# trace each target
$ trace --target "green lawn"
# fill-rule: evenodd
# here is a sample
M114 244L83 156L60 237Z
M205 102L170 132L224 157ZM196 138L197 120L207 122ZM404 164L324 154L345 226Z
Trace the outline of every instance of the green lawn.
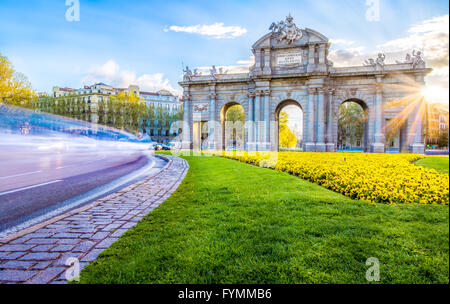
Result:
M416 162L416 165L421 166L427 168L434 169L441 173L449 174L449 157L442 157L436 156L438 157L427 157Z
M449 283L449 206L435 206L371 204L353 200L290 175L218 157L186 157L190 165L188 175L175 193L134 228L125 233L113 246L101 254L98 260L84 269L81 274L81 283L367 283L365 276L368 266L364 264L369 257L377 257L380 262L381 283Z

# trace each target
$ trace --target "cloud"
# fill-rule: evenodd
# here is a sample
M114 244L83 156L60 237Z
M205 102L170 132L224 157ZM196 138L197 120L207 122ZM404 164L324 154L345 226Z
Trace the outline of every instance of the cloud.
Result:
M331 44L336 45L340 45L349 46L354 44L356 42L354 41L342 39L330 39Z
M408 32L408 36L390 41L389 41L377 47L388 52L410 51L414 49L423 51L425 59L428 65L434 68L449 67L449 14L442 16L433 18L411 27Z
M351 48L334 50L330 52L328 58L333 61L335 66L353 66L360 65L368 56L364 53L365 47L354 47L356 48Z
M433 101L444 102L449 103L448 85L449 79L449 14L436 17L411 26L405 36L397 39L391 40L377 46L376 50L365 51L364 47L345 48L331 51L328 58L335 63L335 66L355 66L360 65L365 60L369 58L375 58L379 52L385 53L387 57L385 62L394 64L396 60L404 60L406 53L411 53L413 49L422 51L427 67L433 68L433 72L426 77L427 91L433 91ZM341 43L341 45L346 45L340 38L336 41Z
M246 29L238 26L224 26L224 23L215 23L211 25L200 25L200 24L192 26L175 26L175 25L168 27L164 28L165 33L171 31L178 32L183 32L191 34L196 34L213 37L217 39L229 38L233 38L241 36L248 32Z
M168 79L164 77L164 73L147 74L137 75L136 71L123 70L114 60L110 60L103 64L103 65L92 67L81 81L83 85L90 85L99 82L103 82L118 88L126 88L131 84L139 86L140 90L145 91L157 91L162 89L167 90L179 95L180 91L173 88Z

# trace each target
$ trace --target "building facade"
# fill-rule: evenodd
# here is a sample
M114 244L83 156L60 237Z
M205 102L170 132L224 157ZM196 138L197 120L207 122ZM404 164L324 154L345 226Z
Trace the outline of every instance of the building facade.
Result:
M245 150L274 151L278 150L278 121L280 111L287 105L295 105L303 109L303 151L336 152L338 135L337 114L340 105L348 101L356 102L362 106L367 116L365 121L363 145L366 151L380 153L385 152L386 140L386 129L391 120L399 121L396 137L400 151L424 153L424 136L423 119L420 115L422 103L413 99L406 105L388 106L393 101L404 99L410 96L417 96L424 84L424 77L432 70L426 68L420 52L407 55L405 61L392 64L385 64L385 54L379 54L377 58L368 60L361 66L337 68L328 59L330 43L327 37L311 29L301 29L296 26L292 17L288 16L285 21L271 24L269 33L260 38L252 47L255 63L246 74L219 74L213 66L209 75L200 75L192 73L188 68L184 71L184 79L179 83L183 88L184 117L182 146L186 149L198 149L206 146L210 150L224 149L226 126L224 119L227 108L236 104L242 105L245 111L245 141L244 146ZM413 110L405 112L404 108L413 106Z
M56 100L61 99L70 100L81 105L85 114L81 119L96 123L107 121L105 118L101 119L99 115L107 116L107 106L105 106L112 96L116 96L123 92L127 95L133 94L143 101L147 107L146 117L140 117L143 124L142 133L146 134L153 140L162 143L170 142L174 137L178 136L181 125L178 121L180 120L182 111L182 104L177 96L166 90L161 90L157 92L152 92L140 91L139 87L135 85L131 85L127 88L118 88L102 83L97 83L91 86L85 86L79 89L53 87L52 96Z
M427 146L432 147L448 147L449 118L449 109L448 105L444 105L439 103L431 104L429 105L427 117L428 119L427 128L427 138L426 142ZM443 140L447 136L447 143L444 143Z

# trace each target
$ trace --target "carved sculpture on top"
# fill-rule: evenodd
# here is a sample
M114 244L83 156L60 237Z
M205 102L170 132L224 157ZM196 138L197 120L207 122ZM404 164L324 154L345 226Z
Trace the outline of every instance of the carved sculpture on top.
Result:
M184 69L183 68L184 77L185 79L189 79L190 80L192 76L193 75L191 70L190 70L189 66L185 66L187 67Z
M376 64L374 59L370 58L371 59L368 59L363 62L363 66L375 66Z
M301 29L299 29L293 21L293 17L289 14L289 16L287 16L285 21L281 21L277 23L273 22L270 27L269 30L271 30L273 34L277 35L277 40L280 44L285 39L287 44L291 44L296 41L297 41L302 37L302 33Z
M375 62L376 64L380 66L384 66L385 64L386 55L382 53L379 53L377 58Z
M215 76L217 74L217 70L214 64L210 70L210 72L211 76Z
M371 59L373 58L368 59L363 62L363 66L367 66L378 67L376 66L384 67L385 63L386 55L382 53L379 53L377 58L375 59Z
M425 62L422 57L422 52L420 51L413 50L412 59L412 64L414 69L418 67L425 67Z
M404 62L402 62L396 61L397 64L411 64L413 68L414 69L420 67L420 68L424 68L425 66L425 62L422 56L423 56L422 52L420 51L413 50L412 57L410 53L407 53L405 58Z

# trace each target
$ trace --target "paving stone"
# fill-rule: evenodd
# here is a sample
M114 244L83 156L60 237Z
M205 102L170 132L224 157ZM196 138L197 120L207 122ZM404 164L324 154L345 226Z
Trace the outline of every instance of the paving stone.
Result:
M26 244L41 245L52 244L56 243L56 240L52 238L32 238L26 242Z
M122 228L115 231L115 232L111 234L111 237L118 238L124 234L128 229L124 229Z
M57 259L58 260L52 262L52 266L67 266L66 263L69 258L74 258L79 259L82 253L68 252L64 253Z
M37 271L33 271L27 270L28 271L22 270L0 270L0 283L1 281L14 282L23 282L29 279L37 273Z
M80 237L81 233L73 233L66 232L62 233L58 233L52 236L52 238L56 238L60 239L63 238L67 238L72 239Z
M31 251L34 252L43 252L48 251L56 245L52 244L50 245L37 245L37 246L32 248Z
M11 244L22 244L31 238L32 237L28 237L30 236L28 235L21 237L10 242L8 243Z
M96 248L107 248L111 246L115 241L117 241L118 238L114 238L110 237L102 241L98 244L97 243Z
M48 266L52 263L47 261L45 262L39 262L32 267L31 268L31 269L38 270L42 270L48 267Z
M26 255L20 258L19 260L23 260L40 261L44 261L53 260L57 258L59 254L60 253L41 252L32 252L34 253L29 253Z
M5 244L7 245L0 246L0 252L17 252L26 251L32 248L35 245L25 244Z
M74 245L79 243L82 241L79 239L59 239L57 242L57 244L69 244Z
M11 269L24 270L29 268L35 264L35 262L28 262L22 261L10 260L5 263L0 265L0 269Z
M136 226L137 222L129 222L125 224L121 227L124 228L129 229L135 226Z
M49 237L54 233L50 232L33 232L35 233L31 233L25 236L25 237L30 238L47 238Z
M1 260L17 260L15 259L19 258L24 255L28 253L26 252L13 252L1 258Z
M74 245L59 245L55 247L50 250L52 252L64 252L71 251L74 247Z
M90 241L84 241L76 246L76 247L71 250L74 252L85 252L92 248L95 244L94 242Z
M92 240L102 240L107 237L110 233L108 232L104 232L100 231L102 232L98 232L91 237Z
M49 267L41 272L35 276L29 281L26 283L33 284L46 284L48 283L55 278L65 271L65 267Z
M49 284L56 284L54 285L61 284L68 284L68 282L64 280L60 280L56 281L49 282L51 283Z
M115 230L121 226L123 224L111 224L107 226L102 229L102 231L111 231Z
M81 261L90 262L96 260L98 256L104 249L93 249L86 255L81 259Z

